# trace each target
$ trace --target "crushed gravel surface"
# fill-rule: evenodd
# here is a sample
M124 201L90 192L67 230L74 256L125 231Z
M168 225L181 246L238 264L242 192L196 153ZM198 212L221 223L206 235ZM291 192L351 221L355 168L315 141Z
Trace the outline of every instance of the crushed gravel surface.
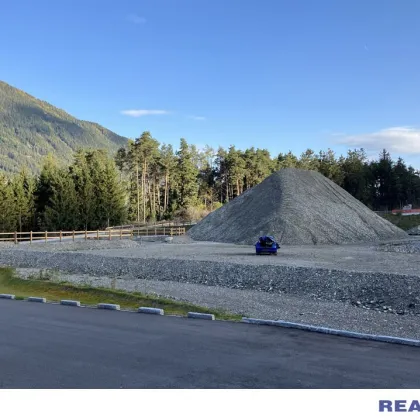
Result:
M408 234L388 221L376 214L336 184L318 172L291 168L287 168L274 173L262 182L210 214L190 229L186 234L195 240L253 245L260 235L271 234L282 244L287 245L332 244L345 244L392 239L407 239Z
M69 240L61 242L57 241L46 242L34 242L31 244L27 243L11 244L6 248L11 248L18 251L22 250L51 252L72 251L85 251L96 250L113 249L111 250L125 249L138 248L141 244L135 241L122 239L106 240L95 240L92 239L88 240L78 240L74 242Z
M0 243L0 250L3 249L14 248L17 246L12 242L3 241L1 242Z
M409 254L420 253L420 239L418 242L401 244L391 244L383 245L383 246L378 249L385 252L396 252L405 254ZM417 267L418 270L420 267Z

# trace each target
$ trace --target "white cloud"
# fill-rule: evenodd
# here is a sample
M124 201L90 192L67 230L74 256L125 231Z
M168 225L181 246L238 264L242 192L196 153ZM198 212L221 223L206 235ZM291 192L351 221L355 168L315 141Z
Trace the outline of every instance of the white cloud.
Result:
M189 115L191 116L187 117L194 120L201 121L206 120L206 118L202 116Z
M129 21L135 24L142 24L146 22L146 19L143 17L135 14L131 14L126 17L126 19Z
M391 153L397 154L414 155L420 154L420 129L409 127L393 127L380 130L376 132L356 135L343 135L340 140L335 142L349 147L362 148L375 152L385 149Z
M163 110L157 110L137 109L132 109L130 110L125 110L121 111L121 114L133 117L139 117L155 115L164 115L169 114L169 111Z

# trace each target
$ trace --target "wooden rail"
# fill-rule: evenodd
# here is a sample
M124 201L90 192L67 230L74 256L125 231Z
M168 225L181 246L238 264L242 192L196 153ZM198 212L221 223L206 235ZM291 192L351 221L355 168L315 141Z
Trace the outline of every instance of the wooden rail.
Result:
M46 242L58 239L61 243L65 238L69 238L73 241L77 239L92 240L119 238L121 239L133 236L132 230L125 230L122 229L118 230L109 230L103 231L99 230L91 231L86 230L84 231L54 231L32 232L34 231L26 232L0 232L0 241L14 242L16 244L19 242L28 242L30 243L42 241Z
M196 223L178 223L172 222L166 223L162 223L158 222L160 223L146 225L130 224L119 226L113 226L106 229L128 229L143 230L157 228L163 229L164 227L168 229L169 228L176 228L180 227L186 229L191 227Z
M99 240L103 239L110 240L114 238L122 239L127 237L131 238L134 236L163 236L161 235L177 236L185 234L186 229L182 227L170 228L162 227L154 227L156 228L134 229L113 229L89 231L67 231L19 232L0 232L0 242L13 242L16 244L20 242L27 242L31 243L40 241L47 242L50 240L58 240L61 242L66 238L75 241L76 239L93 240Z
M142 228L132 229L133 235L138 236L177 236L184 235L186 231L186 227L151 227L149 228Z

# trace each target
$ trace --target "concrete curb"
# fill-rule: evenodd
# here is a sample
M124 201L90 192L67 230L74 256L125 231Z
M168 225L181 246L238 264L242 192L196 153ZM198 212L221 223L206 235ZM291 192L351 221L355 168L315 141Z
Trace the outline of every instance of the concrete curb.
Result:
M59 302L63 305L71 306L75 306L80 307L81 305L79 301L69 300L62 300Z
M120 310L120 305L114 304L103 303L99 303L97 306L98 309L116 310Z
M164 310L159 308L140 307L139 307L138 310L139 313L153 314L158 315L164 315Z
M5 299L15 299L15 295L7 294L0 294L0 298Z
M193 312L188 312L187 317L190 318L200 319L211 320L215 320L215 315L213 314L208 314Z
M30 297L26 300L30 302L46 303L46 298L40 297Z
M242 322L250 324L264 325L296 329L326 334L366 340L413 346L420 347L420 341L418 340L401 338L399 337L383 336L371 334L359 333L350 331L333 329L309 325L278 320L279 321L250 318L242 318Z
M359 339L396 344L420 347L420 340L397 337L360 333L350 331L333 329L325 327L321 327L307 324L302 324L279 320L269 320L254 318L242 317L242 323L271 326L295 329L326 334ZM215 320L215 315L195 312L188 312L187 318L210 320ZM159 308L139 307L137 312L149 314L164 315L164 310ZM120 305L116 304L101 303L96 306L97 309L120 310ZM81 307L80 301L70 300L61 300L59 304L63 305ZM30 297L25 300L32 302L47 303L46 298L40 297ZM15 299L15 295L7 294L0 294L0 299Z

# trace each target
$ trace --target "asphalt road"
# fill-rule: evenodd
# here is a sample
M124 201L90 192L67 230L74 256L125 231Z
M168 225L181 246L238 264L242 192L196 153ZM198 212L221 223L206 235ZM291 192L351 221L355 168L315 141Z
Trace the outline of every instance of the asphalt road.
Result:
M344 388L418 388L420 384L420 348L337 337L275 327L189 319L15 301L0 300L0 388L53 388L82 389L103 388Z

